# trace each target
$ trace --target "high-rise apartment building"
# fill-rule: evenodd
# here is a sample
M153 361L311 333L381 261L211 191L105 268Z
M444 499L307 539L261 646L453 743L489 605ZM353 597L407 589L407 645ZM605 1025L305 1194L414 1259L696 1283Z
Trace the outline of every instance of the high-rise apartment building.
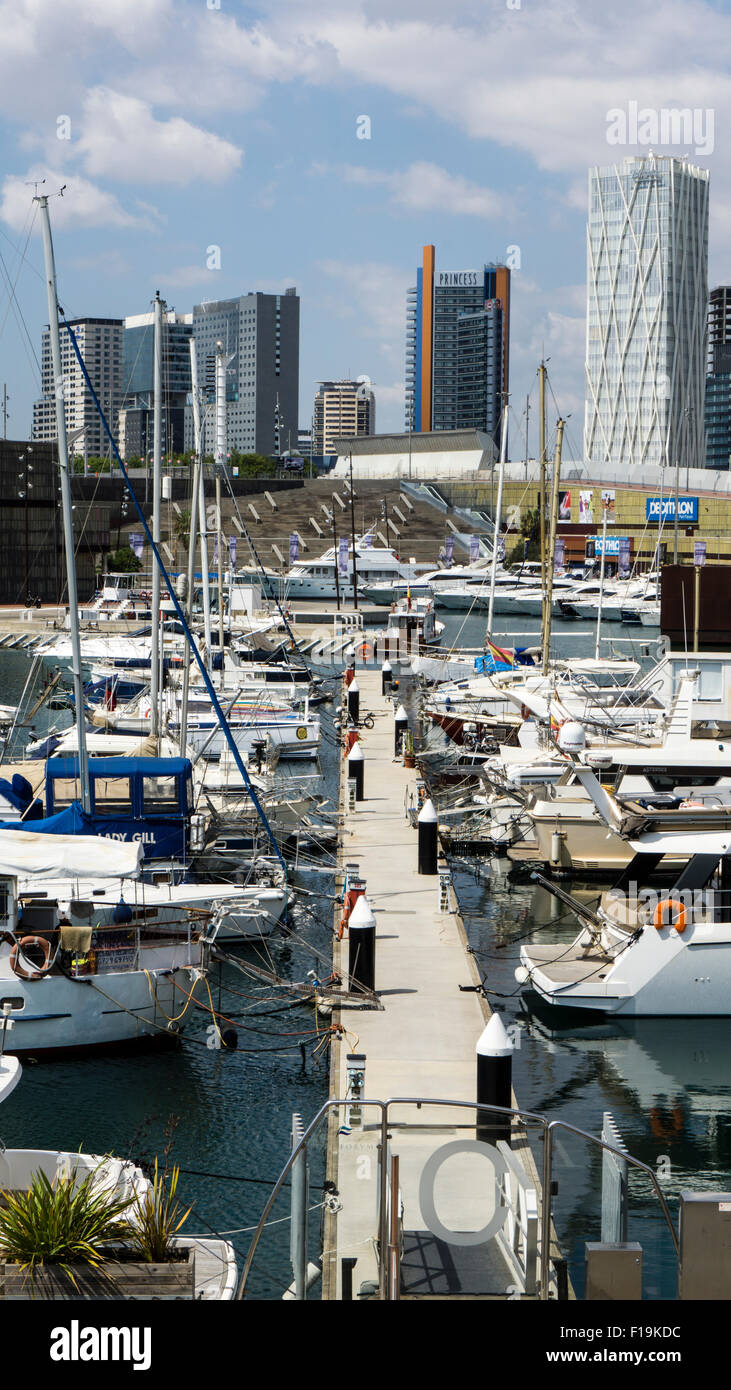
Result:
M436 271L435 250L432 245L424 247L422 265L417 272L417 284L407 292L406 365L406 427L418 432L471 428L483 430L499 443L502 393L508 393L509 377L510 270L506 265L486 265L480 270Z
M708 351L705 390L706 462L707 467L720 470L728 470L731 462L731 286L721 286L711 291L708 308Z
M334 442L338 439L345 437L351 438L375 433L375 398L367 383L349 380L321 382L314 403L313 450L314 456L326 456L335 454Z
M227 450L277 456L288 450L296 451L298 436L299 346L299 298L294 287L281 295L250 293L232 300L210 301L194 306L193 323L200 391L204 397L203 420L204 452L215 453L216 432L215 409L215 362L217 343L221 343L229 361L226 376Z
M154 313L125 317L122 347L122 405L119 424L120 450L123 458L143 457L153 449L154 350ZM183 452L186 446L186 402L191 390L191 368L189 344L193 333L193 315L163 311L161 353L162 397L161 419L163 456Z
M640 470L645 464L699 467L705 462L704 411L709 172L675 157L650 156L626 158L620 166L595 167L589 171L589 206L587 244L586 406L583 455L587 463L627 465Z
M81 318L70 321L92 385L115 437L117 433L122 391L122 321L114 319ZM70 453L84 453L86 457L108 455L109 449L108 440L67 333L61 332L61 361L67 432L77 437L70 442ZM55 394L49 332L47 328L43 330L41 365L42 397L34 403L32 435L35 440L52 440L56 438Z

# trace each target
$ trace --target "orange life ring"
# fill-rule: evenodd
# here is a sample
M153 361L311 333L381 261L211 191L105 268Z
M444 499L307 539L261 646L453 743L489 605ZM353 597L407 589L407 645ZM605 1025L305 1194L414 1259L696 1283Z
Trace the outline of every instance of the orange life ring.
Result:
M655 928L659 930L666 925L671 924L680 935L684 932L686 925L686 913L684 905L679 900L667 899L661 899L656 906L653 921ZM675 918L668 922L665 916L666 909L674 909L678 912Z
M48 969L51 958L51 943L45 938L34 935L23 937L12 949L10 955L11 969L20 979L38 980ZM41 966L31 970L26 970L18 963L24 947L38 946L43 954L43 961Z
M363 641L357 649L356 647L356 654L360 656L364 661L373 655L373 648L368 642Z

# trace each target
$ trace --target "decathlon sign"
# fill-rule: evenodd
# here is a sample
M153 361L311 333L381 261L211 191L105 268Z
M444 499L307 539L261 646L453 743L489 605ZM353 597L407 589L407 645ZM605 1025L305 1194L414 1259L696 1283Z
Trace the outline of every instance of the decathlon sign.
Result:
M646 497L646 521L658 523L662 514L662 522L675 521L675 514L676 500L674 496L662 498L662 507L660 497ZM687 524L694 524L698 522L698 497L680 496L678 500L678 521Z

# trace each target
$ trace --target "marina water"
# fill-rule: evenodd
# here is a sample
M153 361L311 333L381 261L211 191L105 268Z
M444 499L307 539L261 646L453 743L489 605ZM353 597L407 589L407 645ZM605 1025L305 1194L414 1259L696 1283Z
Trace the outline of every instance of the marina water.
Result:
M148 1161L167 1147L182 1170L180 1188L195 1229L228 1235L242 1259L270 1188L288 1155L292 1112L299 1111L306 1124L327 1097L329 1052L322 1040L328 1025L308 1007L266 997L233 965L211 978L213 1002L238 1030L236 1051L210 1049L210 1016L203 1007L189 1010L180 1049L26 1064L23 1085L4 1103L2 1139L6 1144L114 1153ZM556 1032L525 1010L514 974L521 940L539 939L546 923L552 940L570 942L578 927L573 915L506 859L455 861L454 880L468 936L491 1003L515 1029L514 1085L520 1106L599 1135L605 1111L611 1111L628 1151L655 1169L674 1215L682 1189L727 1189L731 1146L731 1077L726 1066L731 1019L606 1021ZM291 910L291 929L239 956L292 981L329 973L334 879L324 857L318 870L295 874L293 881L305 890ZM553 1205L557 1232L578 1296L582 1294L584 1242L600 1238L601 1154L565 1132L556 1144L555 1173L560 1189ZM643 1244L645 1298L672 1298L675 1294L675 1262L656 1198L640 1175L630 1174L630 1236ZM265 1264L252 1291L258 1297L279 1298L291 1280L287 1221L267 1238ZM594 636L583 624L558 623L554 630L554 652L565 657L594 654ZM0 652L0 700L16 703L30 668L27 656ZM484 633L484 618L447 614L443 646L480 647ZM330 716L324 706L321 758L324 797L337 797L338 753ZM504 632L505 620L496 619L494 640L533 646L538 623L521 619L525 634ZM312 1232L316 1236L323 1173L312 1172ZM69 722L70 715L41 711L35 733ZM566 885L586 901L597 897L598 885L576 882ZM631 647L622 641L615 654L640 655L646 634ZM628 631L616 625L605 630L620 640Z

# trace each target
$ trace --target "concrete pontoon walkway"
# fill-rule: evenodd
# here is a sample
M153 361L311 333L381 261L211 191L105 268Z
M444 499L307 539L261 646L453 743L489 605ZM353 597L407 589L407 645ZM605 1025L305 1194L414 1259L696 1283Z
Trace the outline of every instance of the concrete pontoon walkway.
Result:
M417 833L406 816L407 798L415 792L415 774L394 757L394 710L391 700L382 696L380 671L358 671L361 716L374 714L375 728L362 731L365 801L343 815L342 860L357 863L376 917L376 988L383 1010L343 1009L339 1016L349 1034L340 1048L331 1085L332 1096L347 1096L346 1054L365 1053L365 1096L384 1099L396 1096L472 1100L476 1099L476 1043L485 1026L487 1011L478 994L461 990L480 982L453 895L448 912L439 911L438 878L417 873ZM509 1297L513 1276L493 1243L469 1248L449 1247L448 1255L428 1228L420 1204L419 1185L425 1161L447 1142L475 1139L473 1112L426 1106L405 1108L391 1116L391 1153L399 1153L405 1241L401 1289L419 1296ZM330 1137L337 1148L337 1183L342 1204L325 1280L325 1297L340 1298L342 1259L357 1258L353 1274L354 1298L365 1281L377 1279L377 1234L379 1139L377 1111L364 1111L363 1126ZM439 1219L448 1230L480 1232L495 1209L495 1184L485 1158L475 1153L450 1156L434 1186ZM343 942L338 965L343 976L347 970L348 941Z

